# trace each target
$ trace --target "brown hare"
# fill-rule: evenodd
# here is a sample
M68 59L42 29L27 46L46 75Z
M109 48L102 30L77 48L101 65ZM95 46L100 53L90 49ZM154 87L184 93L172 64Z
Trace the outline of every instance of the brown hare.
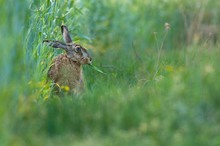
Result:
M54 48L60 48L64 50L65 50L65 54L61 54L54 58L53 62L48 72L48 76L55 84L58 89L63 86L70 90L71 91L78 94L84 87L83 74L82 65L87 64L91 64L92 59L86 49L80 45L73 42L70 36L68 29L65 25L61 25L61 30L65 43L60 41L52 40L45 40L42 42L46 43Z

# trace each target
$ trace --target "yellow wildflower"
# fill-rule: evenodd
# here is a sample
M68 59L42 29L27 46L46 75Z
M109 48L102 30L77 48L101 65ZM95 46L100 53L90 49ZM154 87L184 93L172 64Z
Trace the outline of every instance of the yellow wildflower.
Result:
M60 88L68 92L70 90L69 86L63 86Z
M166 67L165 65L165 70L169 72L173 72L174 70L173 66L167 65Z

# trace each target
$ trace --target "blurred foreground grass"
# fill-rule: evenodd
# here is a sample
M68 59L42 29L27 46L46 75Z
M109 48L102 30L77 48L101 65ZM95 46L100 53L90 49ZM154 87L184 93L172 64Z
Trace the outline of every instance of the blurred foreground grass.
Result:
M2 15L0 26L1 61L0 67L1 71L0 110L0 145L16 145L20 146L27 145L87 145L91 146L102 145L109 146L114 145L173 145L214 146L220 144L220 111L219 107L220 101L220 70L219 65L220 51L218 45L206 44L193 44L186 46L181 31L183 26L179 23L179 9L175 1L169 2L169 10L165 1L161 2L157 1L153 2L136 0L132 1L93 1L68 1L64 2L52 1L0 1L1 7L0 11ZM52 58L62 52L42 45L42 39L49 38L62 40L59 27L63 23L68 25L75 40L87 46L94 59L94 64L108 74L104 75L87 66L83 67L87 84L85 92L81 96L67 95L61 98L50 94L50 83L46 82L47 70ZM166 21L171 22L171 27L161 49L160 49L165 31L163 26ZM214 6L213 13L218 12L218 2L213 3L209 2L206 7ZM181 2L181 8L192 9L187 2ZM215 16L213 21L220 21ZM14 9L9 9L12 4Z

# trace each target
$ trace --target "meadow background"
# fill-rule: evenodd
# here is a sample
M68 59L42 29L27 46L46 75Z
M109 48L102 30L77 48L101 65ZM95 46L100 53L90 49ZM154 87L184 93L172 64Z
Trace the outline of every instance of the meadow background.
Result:
M62 1L52 0L6 0L0 0L0 123L0 146L34 146L39 145L56 146L125 146L141 146L145 145L156 146L215 146L220 145L220 70L219 64L220 56L219 40L218 36L220 31L220 1L216 0L96 0L66 0ZM64 94L61 98L51 93L51 83L47 81L47 72L53 57L63 52L41 44L43 39L51 39L62 40L60 29L61 24L67 25L75 41L87 47L93 58L93 64L108 74L102 74L87 66L83 66L86 83L86 88L84 93L78 96Z

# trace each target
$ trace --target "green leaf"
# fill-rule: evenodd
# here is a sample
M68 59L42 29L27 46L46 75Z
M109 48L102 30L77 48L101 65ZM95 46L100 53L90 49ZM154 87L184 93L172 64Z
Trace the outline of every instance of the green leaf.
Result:
M91 67L98 72L103 74L107 74L95 66L91 64L90 65Z

